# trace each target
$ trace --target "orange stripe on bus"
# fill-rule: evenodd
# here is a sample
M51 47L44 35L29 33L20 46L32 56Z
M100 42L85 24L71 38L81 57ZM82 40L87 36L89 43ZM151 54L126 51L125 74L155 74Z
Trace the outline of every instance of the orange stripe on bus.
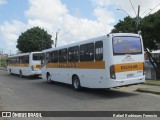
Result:
M48 63L46 66L46 68L72 68L87 69L105 69L105 62L103 61L97 61L95 62L76 62L62 63Z
M39 64L37 64L37 66L36 64L34 68L41 69L41 65Z
M143 62L138 62L134 63L130 63L122 64L118 64L114 65L115 71L116 73L121 72L134 71L139 70L143 70Z
M8 64L8 66L21 67L29 67L29 64Z

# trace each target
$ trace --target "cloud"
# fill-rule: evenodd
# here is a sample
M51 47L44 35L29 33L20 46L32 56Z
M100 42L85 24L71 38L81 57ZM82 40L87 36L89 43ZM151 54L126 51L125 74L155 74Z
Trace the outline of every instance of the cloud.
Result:
M15 50L15 48L17 41L18 36L22 33L21 32L26 29L26 25L23 23L17 20L13 20L12 22L4 22L4 24L0 26L0 40L1 38L2 42L0 42L4 44L1 44L1 48L5 48L7 50Z
M45 0L45 4L43 0L30 0L30 9L25 12L26 14L29 19L29 25L33 26L35 24L41 23L39 25L44 27L47 31L53 35L54 35L55 31L60 28L59 36L61 36L59 39L59 44L57 45L62 45L64 44L82 40L95 37L98 36L103 35L110 32L113 27L109 24L114 22L114 17L111 12L106 12L105 9L97 8L93 11L93 13L96 17L96 19L94 20L89 19L85 18L81 18L74 15L71 15L66 5L64 4L59 0L51 1L53 0ZM43 9L47 11L41 11L41 13L37 12ZM69 32L67 34L63 34L67 32ZM42 6L39 4L43 4L43 6ZM108 20L109 18L109 22Z
M61 17L66 14L68 10L67 9L65 5L60 2L60 0L29 0L29 8L25 13L26 16L30 19L40 19L42 21L48 22L57 23L62 21L62 18Z
M0 5L6 4L7 2L7 0L0 0Z
M28 21L28 25L32 26L37 25L43 27L49 31L50 33L55 32L58 28L62 29L60 31L62 34L66 32L67 31L71 31L67 33L70 34L71 37L67 39L63 39L64 43L74 41L73 38L77 40L84 39L86 39L90 37L95 37L95 36L104 34L110 31L112 27L107 24L110 24L102 19L109 19L109 17L112 17L112 20L109 22L113 22L113 16L110 14L101 9L96 9L95 11L95 15L97 18L96 20L92 20L80 18L72 15L70 14L68 9L67 9L66 5L62 4L60 0L36 0L29 0L30 4L29 11L28 9L25 13L29 20ZM102 12L104 13L99 13Z
M95 17L95 19L84 18L80 18L79 16L71 14L69 10L65 4L60 1L62 0L29 0L29 6L27 10L24 13L26 17L27 21L27 23L23 23L22 21L14 20L10 22L4 22L4 24L0 25L0 40L3 42L7 49L11 49L15 50L16 48L17 40L19 35L27 29L37 26L43 28L48 31L48 33L52 35L52 39L54 40L55 38L55 34L58 29L60 29L58 36L58 46L86 39L91 38L109 33L113 27L115 23L115 14L122 14L120 13L111 9L115 9L120 8L125 10L129 14L134 17L135 17L135 15L129 2L129 0L91 0L93 7L94 7L93 14ZM155 7L158 4L159 0L153 0L155 1L146 0L144 3L144 0L132 0L134 6L137 11L137 5L141 5L141 11L145 11L146 9ZM153 11L154 13L159 7ZM2 0L0 0L1 3Z
M105 8L97 7L96 9L95 7L94 14L97 18L99 22L110 24L115 22L115 20L112 12L110 12L106 9Z
M93 4L98 6L103 7L109 8L110 6L114 6L115 9L117 9L117 8L125 10L130 16L134 17L136 16L134 11L130 2L130 0L90 0L94 3ZM154 1L148 0L131 0L132 3L136 12L136 15L138 10L138 5L140 5L140 15L142 15L146 10L146 12L143 17L149 12L149 9L152 9L160 3L160 1L158 0L152 0ZM153 13L159 10L160 9L160 5L155 9L150 13Z

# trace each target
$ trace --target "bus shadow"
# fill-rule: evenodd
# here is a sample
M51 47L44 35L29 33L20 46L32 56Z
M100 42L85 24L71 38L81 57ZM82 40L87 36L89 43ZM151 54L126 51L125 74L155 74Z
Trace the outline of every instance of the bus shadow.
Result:
M11 74L13 75L10 74L6 74L7 78L8 76L16 78L23 80L38 80L42 78L39 76L25 76L21 77L17 74Z
M39 82L33 83L33 84L46 90L46 91L55 92L59 94L63 94L77 99L84 99L82 100L87 99L114 99L118 98L134 96L138 95L138 93L133 92L129 92L116 90L110 89L111 90L105 89L95 89L83 88L79 91L75 91L72 87L72 86L67 84L56 82L55 82L52 84L48 84L47 82L41 81Z
M82 88L82 90L80 91L75 91L71 85L66 84L57 82L53 82L52 84L48 84L47 82L42 80L41 77L37 78L32 78L26 77L20 78L19 75L13 74L15 75L4 74L7 76L11 76L9 77L15 80L24 81L31 81L27 84L34 86L32 87L40 87L41 89L45 89L45 91L50 92L55 92L59 94L63 94L74 98L77 99L114 99L118 98L134 96L139 95L139 94L135 92L131 92L121 91L117 89L109 89L111 90L105 89L96 89Z

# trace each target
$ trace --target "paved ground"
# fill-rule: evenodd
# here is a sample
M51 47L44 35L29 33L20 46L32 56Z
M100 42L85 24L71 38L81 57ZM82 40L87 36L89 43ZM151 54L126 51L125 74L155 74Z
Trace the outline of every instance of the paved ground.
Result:
M31 111L29 110L36 111L139 111L158 111L160 110L159 99L160 101L160 96L152 94L144 93L133 92L133 90L129 89L132 87L126 87L119 89L104 90L100 90L84 89L83 91L79 92L74 91L70 85L66 85L64 84L58 83L51 85L40 79L33 79L33 80L26 78L19 78L19 77L14 75L14 76L9 75L6 71L0 71L0 98L2 105L4 111ZM86 118L90 120L97 120L97 118ZM61 120L64 118L54 118L55 119ZM53 118L46 118L52 120ZM72 118L66 118L69 120ZM80 120L84 118L78 118ZM105 118L101 118L105 120L107 119Z
M151 85L139 84L138 85L134 85L126 87L122 87L114 88L119 90L122 91L135 92L135 91L140 92L148 93L160 95L160 86Z

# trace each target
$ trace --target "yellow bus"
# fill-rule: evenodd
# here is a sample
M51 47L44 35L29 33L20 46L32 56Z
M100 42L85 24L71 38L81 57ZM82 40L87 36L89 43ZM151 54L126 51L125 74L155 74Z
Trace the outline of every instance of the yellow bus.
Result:
M74 89L78 91L81 87L94 88L109 88L134 84L141 83L145 83L144 66L144 54L142 37L138 34L126 33L116 33L112 34L109 34L99 37L67 45L55 48L47 49L42 52L42 78L50 83L50 82L55 81L69 84L73 85Z
M7 69L10 74L19 74L20 77L27 76L37 76L41 75L41 52L30 52L32 53L27 53L15 55L13 56L9 56L8 60L8 64Z

